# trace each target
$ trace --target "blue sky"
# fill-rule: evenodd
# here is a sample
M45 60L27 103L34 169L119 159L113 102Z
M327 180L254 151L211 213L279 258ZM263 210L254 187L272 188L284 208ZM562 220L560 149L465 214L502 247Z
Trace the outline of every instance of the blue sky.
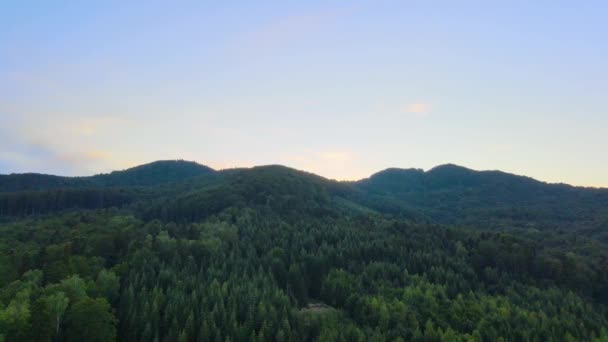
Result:
M477 169L499 169L553 182L608 187L608 20L608 3L601 1L377 1L86 1L2 1L0 11L0 173L32 171L68 175L85 175L119 169L159 159L190 159L217 168L279 163L338 179L360 179L387 167L415 167L427 169L442 163L454 163Z

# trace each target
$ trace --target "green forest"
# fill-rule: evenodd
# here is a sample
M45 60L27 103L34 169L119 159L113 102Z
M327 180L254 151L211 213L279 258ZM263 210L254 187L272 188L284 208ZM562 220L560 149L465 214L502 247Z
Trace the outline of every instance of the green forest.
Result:
M63 177L35 174L0 175L0 341L416 341L608 341L608 190L546 183L497 171L479 172L448 164L425 172L417 169L387 169L358 182L339 182L278 165L218 171L187 161L161 161L122 171L88 177Z

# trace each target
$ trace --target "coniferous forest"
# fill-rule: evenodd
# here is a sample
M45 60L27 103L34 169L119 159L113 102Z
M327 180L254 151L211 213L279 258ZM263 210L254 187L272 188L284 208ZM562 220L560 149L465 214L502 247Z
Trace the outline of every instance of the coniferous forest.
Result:
M358 182L338 182L278 165L217 171L189 161L161 161L122 171L88 177L63 177L35 174L0 175L0 341L507 341L608 341L608 190L546 183L497 171L480 172L449 164L426 171L415 169L387 169Z

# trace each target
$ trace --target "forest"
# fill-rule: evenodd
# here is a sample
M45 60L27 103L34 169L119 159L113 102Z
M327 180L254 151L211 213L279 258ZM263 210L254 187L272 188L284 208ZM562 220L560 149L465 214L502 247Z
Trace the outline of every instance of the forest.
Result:
M505 341L608 341L608 189L584 188L542 182L497 171L475 171L449 164L427 171L415 169L388 169L356 182L339 182L278 165L218 171L189 161L159 161L130 169L89 177L64 177L36 174L0 175L0 342L9 341Z

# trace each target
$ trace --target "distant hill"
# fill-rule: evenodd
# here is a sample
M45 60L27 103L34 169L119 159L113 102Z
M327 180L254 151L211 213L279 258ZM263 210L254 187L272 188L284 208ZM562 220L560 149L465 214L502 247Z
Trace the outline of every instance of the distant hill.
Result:
M560 184L549 184L526 177L495 171L477 171L451 164L439 166L430 170L389 168L357 182L337 182L309 173L278 165L217 171L194 162L178 160L155 162L120 171L88 177L63 177L35 174L17 174L0 176L0 216L42 213L69 208L98 208L136 204L142 214L148 217L186 221L202 219L231 206L260 206L283 212L308 210L321 211L335 207L361 212L387 214L414 222L452 224L498 230L527 229L555 229L585 232L608 242L608 189L583 188Z
M388 169L377 173L368 178L352 183L364 193L364 198L373 199L371 205L382 211L381 203L385 202L392 203L393 207L419 212L432 221L442 223L473 225L485 225L495 227L519 227L523 226L540 228L555 227L566 229L574 228L583 224L588 227L596 227L608 224L608 189L584 188L561 184L550 184L538 181L528 177L514 175L498 171L476 171L455 165L449 164L436 167L426 172L418 169Z
M120 171L114 171L108 174L102 174L86 177L65 177L50 175L33 173L0 175L0 192L31 191L35 191L65 188L71 188L120 186L124 187L131 186L149 186L178 181L215 172L214 170L208 167L194 162L181 160L167 160L163 161L157 161Z
M93 182L105 186L148 186L185 180L190 178L204 175L216 172L211 168L191 161L177 160L168 160L164 161L158 161L138 166L121 171L117 171L107 174L102 174L90 177Z

